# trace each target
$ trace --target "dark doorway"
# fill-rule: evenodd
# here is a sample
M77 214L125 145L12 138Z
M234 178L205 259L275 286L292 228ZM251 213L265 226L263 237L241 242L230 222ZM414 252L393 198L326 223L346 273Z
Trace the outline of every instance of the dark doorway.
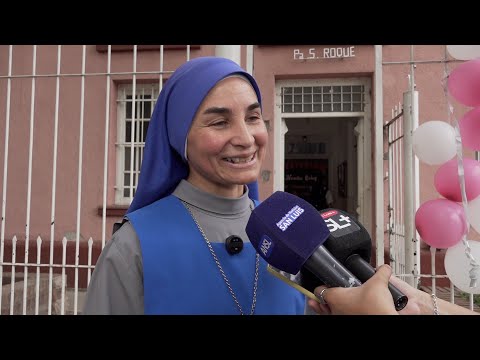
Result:
M285 191L300 197L310 203L318 210L325 209L327 206L325 199L325 194L328 187L328 159L285 159L285 180L284 185Z

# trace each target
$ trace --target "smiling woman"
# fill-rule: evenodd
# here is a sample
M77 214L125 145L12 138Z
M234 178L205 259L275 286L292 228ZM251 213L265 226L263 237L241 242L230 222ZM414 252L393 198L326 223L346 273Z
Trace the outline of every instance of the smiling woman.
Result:
M189 61L176 70L160 93L149 127L137 191L122 225L104 249L98 261L87 292L84 314L303 314L305 309L305 296L267 273L267 265L249 242L245 229L252 210L258 203L258 178L268 142L268 134L262 117L260 92L254 78L232 61L217 57L204 57ZM233 237L243 239L243 246L237 251L228 251L224 241Z
M204 100L193 122L187 138L187 153L190 172L187 180L193 185L205 191L230 198L240 197L244 192L244 184L255 182L258 177L261 165L265 155L268 136L255 91L249 81L245 77L235 76L220 81Z

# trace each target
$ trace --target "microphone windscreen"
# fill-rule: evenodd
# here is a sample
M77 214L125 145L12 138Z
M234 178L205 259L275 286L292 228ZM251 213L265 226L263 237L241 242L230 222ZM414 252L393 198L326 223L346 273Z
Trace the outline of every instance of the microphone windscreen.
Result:
M345 264L346 259L353 254L359 254L365 261L370 262L372 245L370 236L367 231L360 222L359 222L350 214L341 210L332 208L328 208L320 211L320 215L324 220L330 232L330 236L326 240L323 245L340 263ZM309 291L313 292L316 287L325 284L320 280L306 268L302 268L300 277L302 286Z
M350 214L341 210L332 208L328 208L320 211L320 213L330 231L330 236L327 240L324 245L332 254L336 258L342 263L352 254L359 254L365 261L370 262L371 257L372 243L370 235L363 225L359 222Z
M257 251L268 263L276 268L291 274L297 274L306 261L319 246L323 244L330 234L326 224L315 208L306 201L294 195L281 191L277 191L255 208L252 213L247 224L246 231L250 241Z

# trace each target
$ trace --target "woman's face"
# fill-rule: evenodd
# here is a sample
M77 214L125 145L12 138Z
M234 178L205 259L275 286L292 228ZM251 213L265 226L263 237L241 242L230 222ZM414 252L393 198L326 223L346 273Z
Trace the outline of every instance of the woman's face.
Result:
M250 83L241 78L231 77L221 81L211 90L198 109L189 132L187 140L187 154L189 166L189 176L187 180L195 186L203 190L224 197L240 197L244 191L244 185L257 180L266 151L268 136L256 94Z

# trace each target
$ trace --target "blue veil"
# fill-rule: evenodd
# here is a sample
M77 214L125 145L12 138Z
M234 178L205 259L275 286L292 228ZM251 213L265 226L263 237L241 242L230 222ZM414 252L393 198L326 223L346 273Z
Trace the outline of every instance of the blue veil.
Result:
M189 61L180 66L167 81L159 96L149 124L139 179L135 195L127 213L134 211L171 194L181 180L188 176L188 166L185 156L185 146L187 135L196 112L203 100L212 88L222 79L233 74L241 74L249 80L257 95L259 104L261 101L261 95L257 84L253 77L249 74L236 63L228 59L217 57L200 57ZM258 183L256 181L248 185L250 198L258 201Z

